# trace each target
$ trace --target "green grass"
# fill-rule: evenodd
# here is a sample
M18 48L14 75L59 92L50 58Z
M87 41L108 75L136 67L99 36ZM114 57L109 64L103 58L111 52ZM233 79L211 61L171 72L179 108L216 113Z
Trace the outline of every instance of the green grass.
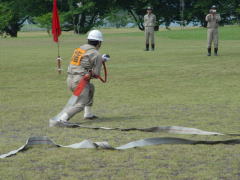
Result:
M182 40L205 40L206 36L206 28L194 28L190 30L188 29L183 29L182 31L176 30L162 32L161 35L163 35L171 39ZM220 38L222 40L240 40L240 36L239 31L240 26L227 26L225 27L221 27L219 28Z
M134 29L114 30L108 29L104 31L105 39L101 52L111 54L111 60L108 64L109 74L109 82L105 84L95 80L96 89L94 111L101 119L94 121L87 121L82 119L82 113L75 116L70 122L81 122L87 125L114 127L146 127L172 125L200 128L204 130L231 133L239 133L240 86L239 82L240 68L239 54L240 42L240 26L220 28L220 44L218 57L206 57L206 28L165 31L158 32L156 36L156 52L144 52L144 40L143 33ZM98 131L86 129L48 128L48 119L58 113L67 101L71 94L66 87L66 69L74 48L85 42L85 36L80 36L64 33L61 37L61 54L65 71L63 75L58 75L55 69L57 48L47 33L21 33L17 39L0 39L0 154L8 152L21 146L29 136L45 135L51 138L57 143L66 145L88 139L95 141L106 141L115 146L139 139L151 137L177 136L175 135L137 132ZM186 145L163 145L159 146L132 149L123 151L84 150L59 149L48 147L34 148L12 157L0 160L0 179L127 179L230 179L240 179L240 166L239 145L218 145L212 146L198 145L194 146ZM211 137L178 135L178 137L200 140L223 140L231 137Z

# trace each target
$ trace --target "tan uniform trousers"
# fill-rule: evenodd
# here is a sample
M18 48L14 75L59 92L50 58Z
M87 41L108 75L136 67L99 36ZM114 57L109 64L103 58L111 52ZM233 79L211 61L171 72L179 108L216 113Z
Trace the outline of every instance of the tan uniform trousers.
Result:
M151 44L155 44L154 37L154 27L145 27L145 32L146 44L149 44L149 40L151 40Z
M80 112L84 109L85 106L92 106L93 102L94 93L95 89L94 85L90 83L88 83L81 94L78 98L78 99L75 105L68 109L66 112L70 118L76 114ZM77 86L79 82L82 77L83 76L77 75L68 75L67 81L68 87L73 93L74 90Z
M214 48L218 48L218 28L208 28L208 33L207 31L208 35L208 48L212 48L211 47L212 42L214 42Z

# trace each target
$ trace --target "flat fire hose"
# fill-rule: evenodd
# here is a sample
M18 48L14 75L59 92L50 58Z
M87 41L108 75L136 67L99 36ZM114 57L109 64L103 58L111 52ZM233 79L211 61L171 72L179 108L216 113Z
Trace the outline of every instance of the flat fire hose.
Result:
M55 125L57 127L76 128L82 128L98 130L108 130L127 131L140 131L144 132L161 133L179 134L198 135L221 135L236 136L240 136L240 134L236 134L230 133L226 134L215 132L204 131L196 128L192 128L177 126L160 126L145 128L121 128L115 127L117 128L105 127L99 127L87 126L76 123L74 123L58 121Z
M57 144L46 136L41 136L37 137L31 137L26 141L25 145L24 145L17 149L5 154L0 155L0 159L1 159L12 156L12 155L16 155L18 152L25 151L31 147L34 147L34 145L51 145L55 147L67 148L78 149L95 149L116 150L124 150L132 148L140 147L157 145L170 144L175 144L196 145L200 144L205 145L215 145L220 144L231 145L240 144L240 139L235 139L219 141L207 141L205 140L201 141L197 140L193 140L178 138L168 137L164 137L148 138L130 142L126 144L122 145L118 147L113 147L107 142L93 142L90 140L85 140L79 143L77 143L65 146L63 145Z

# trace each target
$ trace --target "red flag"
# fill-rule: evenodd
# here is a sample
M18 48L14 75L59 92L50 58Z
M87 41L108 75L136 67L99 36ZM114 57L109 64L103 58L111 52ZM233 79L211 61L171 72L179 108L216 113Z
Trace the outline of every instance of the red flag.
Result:
M53 5L52 20L52 28L53 40L56 42L58 42L58 38L61 34L61 30L59 20L58 11L57 4L57 0L53 0Z

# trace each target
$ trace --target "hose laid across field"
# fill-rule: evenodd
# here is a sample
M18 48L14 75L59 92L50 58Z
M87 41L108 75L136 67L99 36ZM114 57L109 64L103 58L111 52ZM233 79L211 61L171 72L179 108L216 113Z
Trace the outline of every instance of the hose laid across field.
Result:
M52 145L56 147L60 147L78 149L86 148L89 149L95 148L96 149L122 150L133 148L153 145L168 144L186 144L193 145L202 144L206 145L225 144L229 144L233 145L236 144L240 144L240 139L234 139L219 141L193 140L171 137L166 137L148 138L130 142L124 145L117 147L113 147L107 142L93 142L90 140L85 140L79 143L68 145L66 146L57 144L47 137L45 136L40 136L38 137L31 137L27 140L26 144L17 149L5 154L0 155L0 158L4 158L9 157L16 154L21 151L27 150L30 147L37 145ZM182 134L205 135L226 135L237 136L240 134L223 134L221 133L204 131L199 129L183 127L175 126L156 127L150 128L131 128L125 129L117 128L95 127L90 127L82 126L75 124L65 123L61 123L65 127L76 127L96 129L113 130L128 131L132 130L136 130L148 132L160 132L178 134Z

